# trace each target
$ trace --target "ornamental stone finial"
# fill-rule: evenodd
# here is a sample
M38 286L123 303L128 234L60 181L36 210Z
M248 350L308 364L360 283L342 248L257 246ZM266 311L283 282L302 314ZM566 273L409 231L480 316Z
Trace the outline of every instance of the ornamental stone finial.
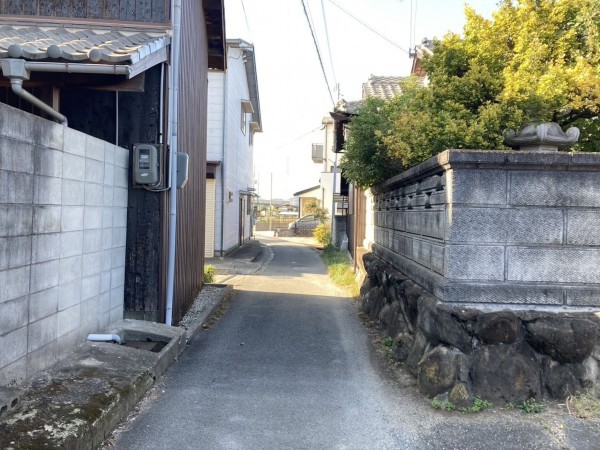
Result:
M520 151L543 152L556 152L561 147L567 147L571 146L577 142L580 132L578 128L574 127L569 128L565 133L557 123L551 122L546 122L542 123L531 123L524 126L517 134L513 129L506 130L503 134L507 145L514 147L519 147Z

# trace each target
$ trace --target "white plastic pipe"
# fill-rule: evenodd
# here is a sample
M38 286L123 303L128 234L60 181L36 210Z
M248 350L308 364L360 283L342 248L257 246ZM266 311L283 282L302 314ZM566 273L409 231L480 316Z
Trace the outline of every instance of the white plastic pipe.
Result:
M66 126L69 124L66 117L27 91L23 87L23 79L17 78L10 78L12 90L15 94L51 116L56 119L62 124Z
M169 130L168 141L170 145L171 175L171 182L169 194L170 203L169 220L169 231L168 240L169 244L167 274L167 289L165 319L165 324L171 326L172 322L175 272L177 211L177 188L176 184L177 174L178 126L178 100L179 78L180 44L180 34L182 10L182 0L173 0L172 6L173 22L173 36L171 46L171 58L169 84Z
M122 343L121 337L115 334L89 334L87 338L88 341L99 342L114 342L120 344Z

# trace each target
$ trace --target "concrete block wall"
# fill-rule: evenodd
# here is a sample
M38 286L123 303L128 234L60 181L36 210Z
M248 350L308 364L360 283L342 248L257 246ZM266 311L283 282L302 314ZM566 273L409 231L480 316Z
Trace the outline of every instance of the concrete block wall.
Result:
M374 253L406 274L441 300L448 302L511 305L533 305L549 307L600 307L600 182L600 155L587 153L542 153L502 151L449 150L373 188L375 237Z
M122 319L124 279L129 151L0 103L0 350L0 385L19 384L30 375L51 365L86 337L87 333L99 331Z

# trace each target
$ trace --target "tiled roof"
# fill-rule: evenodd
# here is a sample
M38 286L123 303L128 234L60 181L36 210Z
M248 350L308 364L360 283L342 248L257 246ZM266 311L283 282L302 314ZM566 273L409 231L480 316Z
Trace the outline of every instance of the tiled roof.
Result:
M364 101L363 100L353 101L348 101L341 99L336 103L335 107L335 111L344 113L349 114L355 114L359 108L363 105Z
M72 28L2 25L0 29L0 58L23 58L29 60L62 60L85 63L115 63L134 64L169 45L170 39L166 33L134 32Z
M406 77L396 76L379 76L371 75L366 83L363 83L362 95L363 99L369 97L377 97L383 99L390 99L402 92L399 83Z

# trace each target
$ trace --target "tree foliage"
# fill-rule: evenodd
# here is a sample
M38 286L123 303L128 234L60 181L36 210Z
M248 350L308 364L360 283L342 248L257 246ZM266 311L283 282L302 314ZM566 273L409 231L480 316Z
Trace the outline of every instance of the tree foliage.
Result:
M490 20L484 18L466 6L466 23L462 37L451 32L434 44L434 55L424 62L430 82L427 87L410 78L402 84L402 94L389 101L369 100L351 122L351 133L341 165L348 179L362 187L371 186L446 149L455 148L504 149L502 131L507 128L517 129L531 120L554 120L564 127L577 125L582 133L575 150L600 151L600 2L596 0L505 0Z
M307 214L312 214L323 224L329 220L329 212L327 208L321 207L319 202L313 200L307 203L304 208L304 212Z

